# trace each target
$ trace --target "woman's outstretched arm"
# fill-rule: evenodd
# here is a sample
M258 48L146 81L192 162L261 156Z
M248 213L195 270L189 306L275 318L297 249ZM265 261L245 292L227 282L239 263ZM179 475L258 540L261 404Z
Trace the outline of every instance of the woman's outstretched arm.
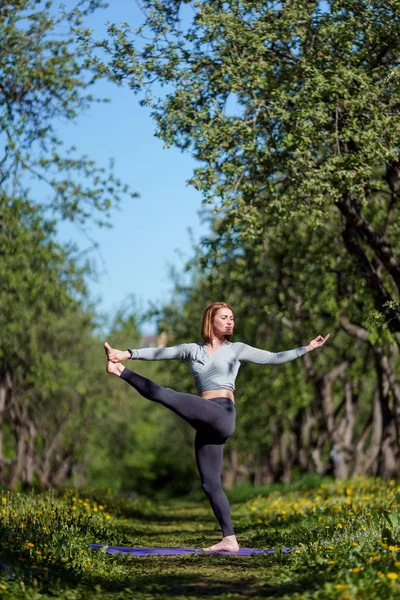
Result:
M280 364L291 361L313 350L322 346L330 336L330 333L324 338L323 336L319 336L310 342L309 345L286 351L276 353L252 347L244 343L236 342L233 344L235 353L239 360L247 361L258 364Z
M135 359L146 360L171 360L175 359L186 360L189 356L190 348L191 344L182 344L165 348L145 348L130 350L121 350L112 348L106 341L104 347L109 360L114 363L118 363L130 359L137 360Z

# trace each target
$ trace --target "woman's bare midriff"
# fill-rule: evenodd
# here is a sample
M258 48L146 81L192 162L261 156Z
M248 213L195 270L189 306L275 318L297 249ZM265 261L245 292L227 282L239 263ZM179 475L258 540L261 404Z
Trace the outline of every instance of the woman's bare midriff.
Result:
M219 398L223 397L224 398L228 398L234 402L234 395L232 391L228 390L208 390L201 393L201 397L205 398L206 399Z

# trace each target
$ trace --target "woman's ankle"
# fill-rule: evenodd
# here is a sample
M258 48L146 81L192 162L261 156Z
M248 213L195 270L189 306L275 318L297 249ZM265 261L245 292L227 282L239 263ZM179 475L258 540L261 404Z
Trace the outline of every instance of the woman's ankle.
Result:
M225 536L222 538L227 541L229 543L237 543L236 535L235 534L231 534L233 535Z
M106 366L107 373L120 377L125 368L121 363L113 363L110 361L107 362L107 368Z
M117 371L116 373L119 377L124 370L126 368L121 363L117 363L116 365L115 363L116 371Z

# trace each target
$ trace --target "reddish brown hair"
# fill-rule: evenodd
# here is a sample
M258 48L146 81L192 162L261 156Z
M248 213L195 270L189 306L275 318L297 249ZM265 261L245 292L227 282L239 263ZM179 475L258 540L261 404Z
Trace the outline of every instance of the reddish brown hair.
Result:
M222 309L227 308L233 312L231 306L226 303L220 302L215 302L208 305L204 311L201 332L203 339L208 343L211 339L212 331L212 327L214 319L218 311ZM233 331L231 335L225 335L225 339L229 341L233 335Z

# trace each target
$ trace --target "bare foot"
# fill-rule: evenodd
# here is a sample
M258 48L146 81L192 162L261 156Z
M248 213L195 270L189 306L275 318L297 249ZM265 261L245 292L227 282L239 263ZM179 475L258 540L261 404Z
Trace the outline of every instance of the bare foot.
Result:
M235 535L231 536L227 536L222 538L221 542L207 548L203 548L203 551L210 552L224 551L229 552L239 552L239 546L236 539Z

